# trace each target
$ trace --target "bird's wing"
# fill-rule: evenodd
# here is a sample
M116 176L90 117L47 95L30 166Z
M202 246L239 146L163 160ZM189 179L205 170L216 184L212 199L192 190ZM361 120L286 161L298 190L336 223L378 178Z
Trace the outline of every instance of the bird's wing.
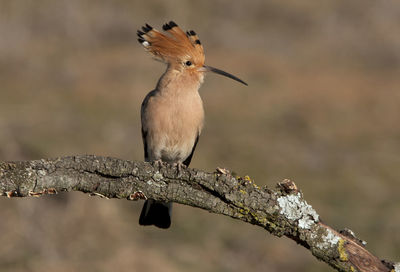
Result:
M148 155L148 147L147 140L148 130L145 118L145 112L148 105L148 102L150 98L156 94L156 90L152 90L154 91L149 92L143 101L141 107L141 122L142 126L141 130L142 134L142 138L144 147L144 155L145 161L148 161L149 156Z
M192 150L190 154L183 162L184 165L189 166L190 163L192 159L194 152L196 148L197 142L198 144L199 136L201 135L197 134L197 136L195 140L194 144L192 148Z

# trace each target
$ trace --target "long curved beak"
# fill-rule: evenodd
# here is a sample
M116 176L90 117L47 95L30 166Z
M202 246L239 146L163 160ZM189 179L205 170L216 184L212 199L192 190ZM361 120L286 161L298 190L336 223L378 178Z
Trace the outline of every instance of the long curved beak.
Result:
M225 76L232 79L237 81L247 86L248 86L248 84L242 80L235 76L231 74L216 68L209 66L204 65L203 67L205 70L206 71L210 71L220 75Z

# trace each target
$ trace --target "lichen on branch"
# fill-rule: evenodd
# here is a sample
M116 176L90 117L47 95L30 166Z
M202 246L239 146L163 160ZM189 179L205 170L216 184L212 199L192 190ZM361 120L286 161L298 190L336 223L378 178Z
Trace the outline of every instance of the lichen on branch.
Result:
M400 265L387 261L383 262L367 250L364 244L349 231L341 233L321 222L319 215L303 197L302 193L292 181L284 180L273 190L266 187L259 187L248 177L234 177L229 170L218 168L215 172L211 173L196 169L184 168L179 171L173 166L167 164L155 165L145 162L137 162L105 157L86 155L28 161L8 162L0 162L0 195L8 197L39 197L44 194L56 194L62 191L79 191L103 197L136 200L149 198L166 202L170 201L204 209L211 212L228 216L263 228L277 236L286 236L308 249L313 255L339 271L396 271Z

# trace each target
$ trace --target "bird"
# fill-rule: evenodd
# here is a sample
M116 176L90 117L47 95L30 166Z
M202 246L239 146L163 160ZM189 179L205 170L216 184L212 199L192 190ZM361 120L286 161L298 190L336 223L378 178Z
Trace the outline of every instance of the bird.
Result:
M233 75L219 69L205 65L205 57L203 47L196 32L192 30L184 32L173 20L162 26L163 32L159 31L147 24L137 31L138 41L155 59L167 64L167 68L158 81L156 88L148 93L141 104L141 116L142 134L145 161L158 163L166 163L178 166L178 171L183 167L188 167L191 161L203 127L204 119L203 103L198 90L203 82L206 72L213 72L227 77L246 85L247 83ZM152 199L147 199L144 204L139 219L139 224L144 226L151 225L164 229L170 228L171 222L172 202L166 203Z

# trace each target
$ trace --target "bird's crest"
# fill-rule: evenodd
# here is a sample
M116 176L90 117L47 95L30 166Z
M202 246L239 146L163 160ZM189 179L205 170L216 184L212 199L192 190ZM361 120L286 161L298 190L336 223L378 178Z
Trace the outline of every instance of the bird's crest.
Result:
M165 62L170 63L186 61L189 61L197 66L203 66L205 58L203 48L199 39L195 32L191 30L185 33L175 22L171 21L163 25L164 34L147 24L137 31L138 40L145 48L148 51L156 57Z

